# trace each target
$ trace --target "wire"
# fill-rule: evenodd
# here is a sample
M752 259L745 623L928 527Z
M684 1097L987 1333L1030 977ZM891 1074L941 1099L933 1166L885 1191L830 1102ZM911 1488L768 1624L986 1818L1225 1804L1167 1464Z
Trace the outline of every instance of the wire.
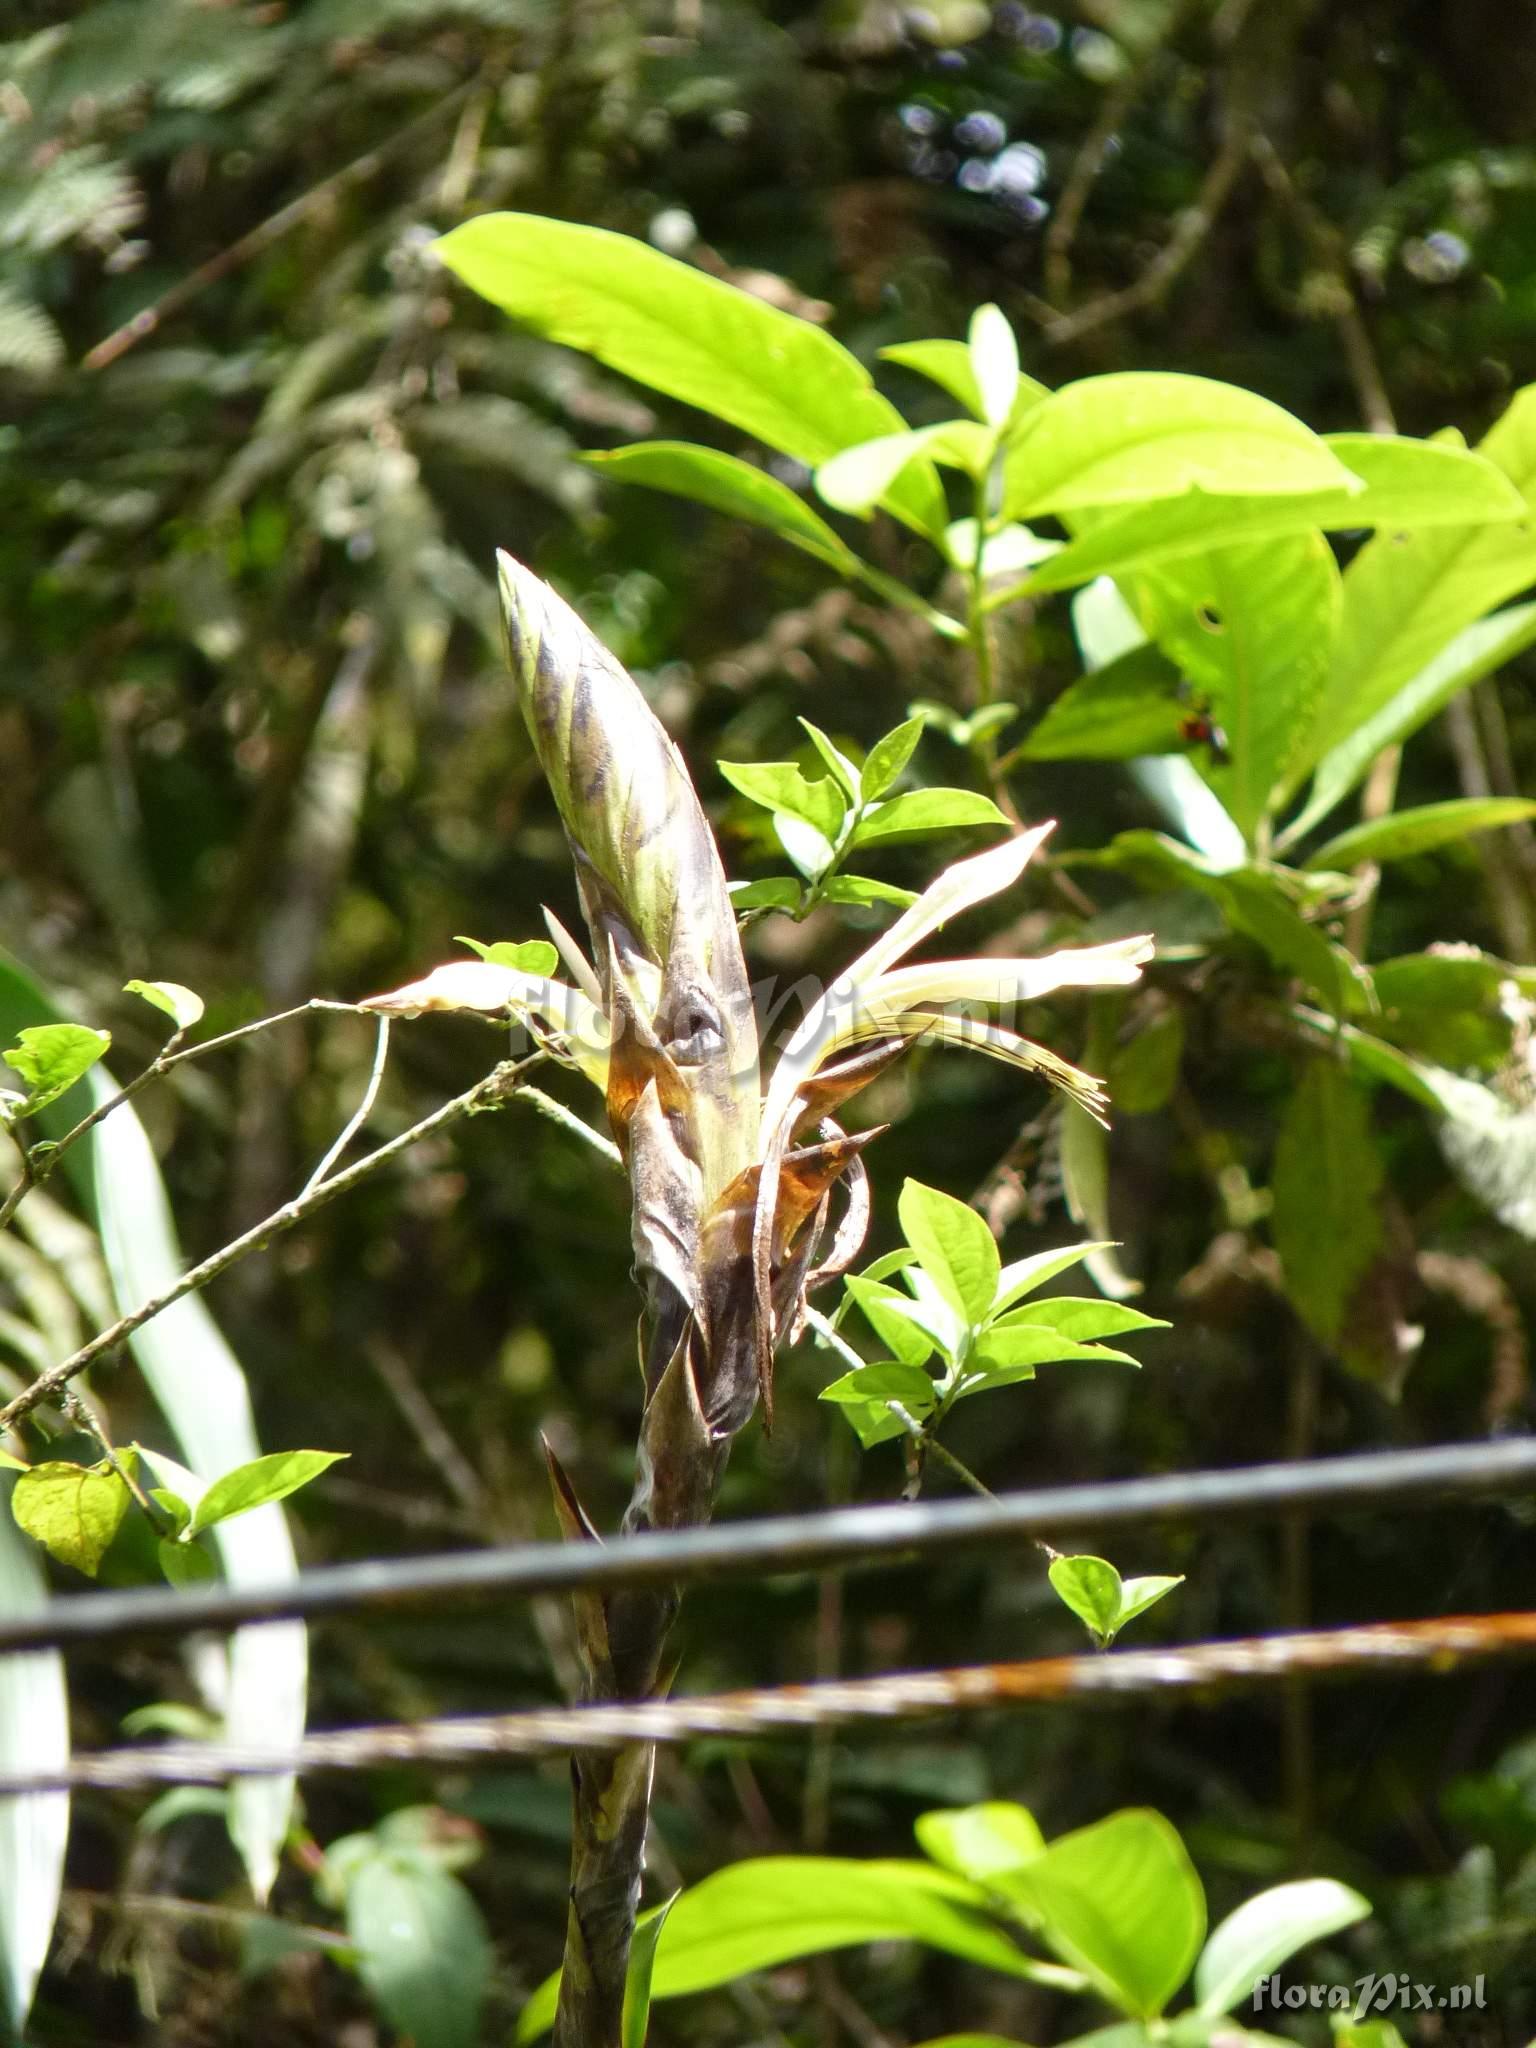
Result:
M992 1498L847 1508L666 1533L643 1533L609 1544L533 1544L325 1567L267 1587L138 1588L52 1600L34 1613L0 1618L0 1652L97 1644L113 1638L231 1628L263 1620L304 1619L487 1595L526 1597L876 1564L897 1565L965 1549L1173 1521L1275 1516L1302 1507L1352 1513L1439 1497L1536 1495L1536 1438L1512 1439L1040 1489Z
M699 1737L736 1739L868 1722L901 1722L948 1713L1077 1700L1188 1692L1306 1674L1320 1676L1414 1670L1441 1675L1467 1662L1536 1653L1536 1613L1503 1613L1387 1623L1102 1654L1072 1656L726 1693L689 1700L551 1708L495 1716L461 1717L315 1733L283 1752L210 1743L119 1749L82 1755L62 1768L0 1776L0 1797L70 1788L126 1789L157 1784L218 1784L227 1778L322 1770L348 1771L404 1763L473 1763L581 1749L615 1750L635 1744L677 1744Z

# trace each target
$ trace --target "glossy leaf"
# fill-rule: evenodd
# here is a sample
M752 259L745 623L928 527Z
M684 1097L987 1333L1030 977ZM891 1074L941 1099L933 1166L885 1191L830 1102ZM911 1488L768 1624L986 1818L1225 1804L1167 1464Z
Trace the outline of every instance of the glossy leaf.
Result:
M0 1058L19 1075L24 1091L24 1102L15 1113L31 1115L48 1108L79 1082L104 1055L111 1044L110 1033L63 1022L22 1028L17 1034L17 1042L0 1053Z
M123 1478L105 1462L92 1467L68 1462L52 1461L34 1465L14 1482L11 1505L17 1525L63 1563L94 1577L130 1506L131 1496Z
M992 799L978 792L953 788L928 788L903 793L871 807L857 825L852 844L860 847L894 842L932 832L1007 825L1007 819Z
M1110 1241L1098 1241L1044 1251L1010 1263L1001 1270L991 1312L998 1315L1073 1265L1099 1252L1114 1249Z
M1128 1810L1053 1841L1042 1855L1005 1879L1008 1894L1026 1911L1048 1943L1065 1962L1083 1970L1111 2003L1135 2018L1156 2018L1188 1975L1203 1942L1206 1920L1204 1892L1178 1834L1162 1816L1147 1810Z
M1098 1641L1107 1643L1114 1634L1120 1609L1121 1581L1119 1572L1106 1560L1090 1555L1053 1557L1048 1568L1048 1578L1057 1595Z
M996 304L984 304L975 310L969 326L968 347L984 419L995 428L1007 425L1020 390L1020 371L1017 342L1011 325Z
M480 2038L480 2015L490 1976L492 1950L478 1908L464 1886L454 1876L415 1856L388 1852L368 1855L353 1872L346 1886L346 1919L364 1983L389 2023L420 2048L475 2048Z
M522 973L546 977L556 974L560 965L559 950L548 940L484 943L464 935L456 935L456 942L470 948L482 961L495 966L510 968Z
M0 1800L0 2025L21 2034L49 1945L61 1890L69 1814L68 1794L48 1793ZM41 1651L0 1657L0 1772L10 1774L64 1767L69 1757L69 1725L62 1658L53 1651ZM0 1610L8 1619L34 1614L46 1603L47 1589L38 1553L12 1522L9 1497L14 1481L0 1471Z
M309 1450L270 1453L232 1469L210 1484L193 1512L189 1530L194 1536L218 1523L288 1497L348 1454Z
M875 1363L850 1372L822 1389L819 1398L839 1405L866 1401L896 1401L919 1418L929 1412L934 1405L935 1383L922 1368L894 1360Z
M1157 372L1119 372L1069 383L1030 410L1013 437L1006 460L1003 517L1027 519L1042 513L1177 497L1189 491L1266 496L1354 488L1356 480L1326 445L1294 416L1255 394L1205 378Z
M836 851L832 839L814 825L795 813L775 811L772 818L773 828L782 850L807 880L816 880L833 864Z
M905 908L917 901L917 893L871 878L849 874L833 875L824 885L822 894L825 901L852 906L892 906Z
M1031 1812L1014 1802L991 1801L964 1808L929 1811L915 1821L915 1835L926 1855L943 1868L982 1886L1000 1871L1012 1869L1035 1858L1045 1847L1044 1839Z
M1301 1949L1370 1915L1371 1904L1355 1890L1334 1880L1321 1878L1278 1885L1244 1902L1212 1932L1196 1967L1194 1990L1201 2010L1212 2017L1231 2011L1251 1994L1255 1986Z
M527 214L499 213L473 218L436 243L436 253L466 284L544 338L581 350L606 366L713 415L806 464L816 465L843 448L904 428L899 414L876 392L863 365L823 330L619 233ZM947 517L942 490L930 465L920 462L891 489L891 508L921 531L939 533Z
M860 768L821 728L802 716L797 721L805 731L847 801L851 803L860 795L861 776Z
M635 443L621 449L587 455L584 460L620 482L641 485L680 496L768 530L846 575L858 571L858 559L831 527L787 485L764 470L731 455L690 443L662 441Z
M1049 1329L1075 1342L1082 1343L1135 1330L1172 1327L1169 1323L1131 1308L1122 1303L1091 1298L1052 1297L1047 1299L1031 1301L1025 1309L1015 1313L1034 1327Z
M1029 576L1020 594L1052 592L1190 552L1329 530L1369 528L1390 524L1409 529L1520 518L1524 503L1504 473L1484 457L1456 447L1399 437L1338 433L1323 437L1325 444L1367 487L1357 492L1341 487L1283 497L1192 494L1176 501L1162 501L1098 520Z
M884 1346L899 1360L914 1368L920 1368L936 1349L933 1337L910 1316L910 1300L898 1291L869 1276L849 1275L845 1283L847 1290Z
M878 505L892 501L900 483L915 466L937 462L978 477L987 461L991 438L983 427L972 421L954 420L916 429L902 429L840 450L821 463L815 474L816 490L826 503L851 516L868 517ZM948 525L947 511L941 526Z
M1327 1344L1339 1339L1352 1294L1371 1264L1383 1233L1379 1197L1385 1173L1372 1136L1369 1100L1342 1066L1325 1056L1310 1062L1285 1109L1275 1156L1273 1229L1288 1294L1312 1330Z
M178 983L166 981L148 981L133 979L124 985L124 992L136 994L172 1018L179 1030L186 1030L200 1021L205 1011L203 999L194 991Z
M859 793L868 802L886 795L908 765L925 729L925 720L919 716L911 718L884 735L871 748L862 767Z
M1363 861L1385 862L1412 857L1484 832L1536 816L1536 800L1490 797L1452 800L1406 809L1362 824L1336 835L1313 853L1306 864L1309 869L1349 868Z
M1031 1374L1039 1364L1065 1362L1109 1362L1138 1366L1140 1362L1131 1355L1102 1345L1082 1343L1061 1335L1047 1325L1030 1323L1031 1307L1013 1312L1020 1320L1008 1318L985 1329L969 1361L971 1369L990 1375L1005 1370L1013 1374L1025 1369Z
M924 1270L963 1324L975 1324L991 1310L999 1279L1000 1261L996 1243L988 1226L974 1209L941 1191L909 1179L904 1184L898 1201L898 1215L905 1240L916 1252Z
M879 351L882 359L906 368L940 386L963 405L979 420L985 420L986 414L971 352L964 342L946 339L931 339L886 346Z
M804 893L803 883L797 877L775 876L748 883L744 882L730 884L730 895L733 906L740 910L767 908L792 911L798 908Z
M717 764L723 777L744 796L774 813L785 813L809 823L828 840L835 838L841 829L845 808L844 798L830 775L808 779L796 765L786 762L750 763L721 760Z
M638 1917L632 1938L626 1976L621 2035L621 2048L646 2048L657 1948L667 1919L680 1894L675 1894L659 1907Z
M1200 762L1202 773L1251 845L1284 785L1288 768L1310 729L1326 679L1340 619L1341 583L1335 558L1320 534L1311 534L1187 555L1132 576L1122 586L1148 634L1178 668L1224 732L1229 760Z
M1128 759L1139 755L1171 753L1185 745L1180 728L1190 709L1178 696L1179 670L1159 648L1147 643L1084 675L1059 695L1020 745L1019 752L1026 759Z

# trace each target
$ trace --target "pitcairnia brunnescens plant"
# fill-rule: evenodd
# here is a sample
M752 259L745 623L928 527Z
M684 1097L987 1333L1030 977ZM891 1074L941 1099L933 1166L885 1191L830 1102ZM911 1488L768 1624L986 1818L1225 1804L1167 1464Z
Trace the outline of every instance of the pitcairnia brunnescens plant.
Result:
M848 1266L862 1241L869 1202L861 1153L875 1132L847 1135L834 1119L839 1106L920 1038L974 1047L1041 1076L1098 1115L1105 1105L1098 1082L1005 1025L974 1014L1069 987L1123 987L1138 977L1148 942L1136 937L1033 959L974 959L902 964L948 920L1014 884L1050 827L1028 830L949 868L804 1012L763 1088L753 997L719 853L684 762L633 682L558 595L505 555L500 583L509 657L521 707L568 833L594 958L589 962L554 919L550 926L571 981L493 957L447 966L368 1005L388 1015L458 1008L518 1017L601 1089L632 1187L634 1268L645 1298L641 1350L646 1395L626 1531L687 1527L707 1520L730 1444L762 1398L770 1419L774 1347L799 1328L810 1289ZM644 1747L576 1757L572 1884L557 2039L566 2048L617 2048L643 1859L653 1753ZM675 1594L647 1589L581 1602L579 1624L587 1699L648 1698L665 1689ZM596 1532L552 1456L558 1512L569 1537L592 1540ZM830 1200L842 1182L847 1210L828 1243Z

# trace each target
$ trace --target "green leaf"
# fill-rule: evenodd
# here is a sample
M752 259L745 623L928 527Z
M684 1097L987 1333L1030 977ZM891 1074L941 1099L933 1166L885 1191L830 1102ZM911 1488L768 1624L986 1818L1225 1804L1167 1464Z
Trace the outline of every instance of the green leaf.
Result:
M1001 428L1009 422L1020 389L1020 371L1017 342L1010 324L996 304L984 304L976 309L969 325L968 348L977 389L981 399L982 417L993 427Z
M204 1015L205 1005L202 998L184 985L168 981L148 982L134 978L124 985L124 992L136 994L172 1018L179 1030L185 1030L196 1024Z
M767 444L813 467L843 448L902 429L901 416L875 391L865 367L825 331L619 233L525 214L501 213L471 219L435 244L437 254L463 281L525 326L551 340L583 351L608 367L720 418ZM891 509L922 533L939 533L947 516L942 489L930 465L920 461L891 490Z
M1062 1177L1069 1215L1076 1224L1107 1233L1109 1218L1108 1134L1101 1123L1075 1102L1068 1100L1061 1103L1059 1140ZM1114 1299L1125 1299L1142 1291L1142 1283L1124 1271L1117 1257L1117 1244L1106 1236L1096 1239L1085 1254L1088 1271L1102 1292Z
M26 1089L25 1101L15 1114L32 1115L56 1102L101 1059L111 1044L110 1033L68 1023L28 1026L17 1033L17 1042L0 1056L20 1077Z
M1015 1869L1044 1851L1045 1841L1032 1814L1017 1803L994 1801L957 1809L945 1809L923 1813L915 1823L915 1835L925 1854L943 1868L984 1887L999 1871Z
M1341 1065L1324 1056L1310 1062L1287 1104L1277 1144L1273 1180L1273 1229L1288 1294L1311 1329L1327 1344L1339 1339L1353 1293L1365 1275L1383 1238L1380 1201L1385 1172L1371 1135L1369 1100Z
M985 420L986 413L971 351L965 343L947 339L931 339L886 346L879 351L881 358L911 370L943 388L979 420Z
M838 1404L895 1400L920 1420L935 1404L935 1382L921 1367L893 1360L873 1364L851 1371L822 1389L819 1399Z
M971 477L979 477L985 469L993 439L984 428L973 421L951 420L926 427L890 432L853 446L847 446L821 463L815 474L815 489L827 504L851 516L868 517L878 505L890 503L900 480L916 465L934 462L961 469ZM942 526L948 525L947 508Z
M1373 966L1372 977L1379 1007L1373 1026L1382 1036L1449 1067L1496 1067L1510 1054L1514 1026L1500 992L1513 974L1508 964L1471 947L1403 956Z
M1206 1922L1204 1892L1177 1831L1161 1816L1148 1810L1128 1810L1052 1842L1042 1855L1002 1881L1008 1893L1037 1924L1046 1941L1066 1963L1083 1970L1109 2002L1133 2017L1156 2018L1185 1979L1200 1949Z
M12 1510L17 1525L45 1547L56 1559L94 1577L129 1508L131 1497L124 1480L106 1462L90 1467L54 1460L33 1466L13 1483Z
M271 1453L232 1469L210 1484L194 1511L189 1530L193 1536L218 1523L289 1496L349 1454L310 1450Z
M1325 444L1367 487L1356 493L1342 487L1286 497L1215 496L1197 492L1176 501L1161 501L1096 521L1027 579L1017 595L1050 592L1184 553L1323 530L1356 529L1391 524L1408 529L1518 518L1524 503L1503 472L1485 458L1456 447L1398 437L1340 433L1323 437Z
M862 767L859 793L865 801L872 801L885 795L905 770L922 736L926 722L921 716L915 716L883 735L870 750Z
M675 1893L655 1910L637 1916L627 1968L622 2017L621 2048L646 2048L656 1953L666 1921L680 1894Z
M1061 1600L1084 1624L1098 1643L1109 1643L1116 1630L1121 1607L1122 1583L1118 1570L1106 1560L1090 1555L1056 1556L1048 1568L1049 1581Z
M8 2028L20 2037L50 1945L61 1889L70 1805L68 1794L47 1792L0 1801L0 2033ZM65 1767L71 1746L62 1657L50 1651L0 1657L0 1771L11 1774ZM14 1525L9 1497L15 1482L0 1472L0 1611L7 1619L35 1614L46 1604L48 1592L40 1554Z
M1119 1302L1088 1298L1053 1297L1031 1302L1026 1310L1016 1311L1018 1319L1032 1326L1053 1330L1059 1335L1080 1343L1141 1329L1172 1327L1167 1321L1146 1315Z
M801 817L787 812L775 811L772 817L773 828L782 850L807 880L816 881L833 863L837 853L833 841L818 828Z
M1013 1262L1002 1269L991 1309L992 1315L1000 1315L1019 1300L1083 1259L1114 1248L1110 1241L1098 1241L1044 1251Z
M930 832L1007 825L1006 817L992 800L978 792L955 788L928 788L906 792L869 807L855 829L852 844L857 847L889 843Z
M1122 1581L1120 1607L1116 1625L1116 1632L1186 1581L1183 1576L1144 1575Z
M767 908L791 911L798 909L804 893L803 883L796 877L775 876L748 883L744 882L728 884L731 900L737 910Z
M723 777L742 795L772 812L789 814L811 825L829 841L835 839L841 831L846 805L836 782L829 775L809 780L795 764L789 762L745 763L719 759L717 765Z
M1302 1948L1370 1915L1371 1905L1361 1894L1334 1880L1321 1878L1282 1884L1258 1894L1236 1909L1212 1932L1196 1967L1194 1991L1201 2011L1213 2017L1232 2011L1261 1981Z
M1363 861L1385 862L1414 856L1483 832L1536 816L1536 802L1524 799L1490 797L1450 800L1416 807L1361 824L1333 837L1307 859L1307 869L1349 868Z
M1185 676L1225 733L1228 762L1201 764L1202 773L1251 846L1285 784L1288 768L1310 730L1326 680L1341 613L1341 581L1334 555L1320 534L1314 533L1183 556L1125 579L1122 587L1148 634Z
M1118 1114L1140 1115L1156 1112L1168 1102L1178 1082L1185 1040L1183 1010L1171 1007L1155 1015L1127 1044L1116 1048L1106 1079L1113 1109Z
M167 1581L176 1586L204 1583L217 1577L217 1567L213 1558L197 1543L160 1539L157 1553Z
M728 454L680 441L639 442L618 450L588 454L582 459L623 483L638 484L683 497L768 530L846 575L858 572L859 560L831 527L786 484L756 466Z
M797 721L805 731L848 802L855 802L860 794L861 772L859 766L842 751L823 730L802 716Z
M1348 952L1295 911L1279 878L1271 871L1252 867L1223 877L1217 893L1234 928L1250 936L1278 966L1299 977L1322 997L1336 1016L1350 1009L1369 984L1365 972Z
M1027 414L1012 438L1006 460L1003 518L1030 518L1035 514L1174 497L1190 491L1265 496L1354 488L1355 478L1316 435L1277 405L1237 387L1198 377L1164 373L1124 372L1080 380L1049 395Z
M148 1489L148 1497L164 1511L171 1523L173 1534L178 1537L186 1531L190 1524L192 1511L187 1501L180 1495L165 1487L152 1487Z
M469 948L488 964L510 968L528 974L547 978L556 974L560 964L558 949L548 940L532 940L524 942L497 942L485 944L465 935L456 935L456 942Z
M983 1915L984 1897L975 1887L926 1863L783 1856L741 1861L713 1874L678 1898L659 1943L652 1985L652 1998L665 1999L710 1989L798 1958L871 1942L910 1940L1017 1977L1031 1977L1039 1967ZM558 1974L539 1987L519 2016L516 2038L521 2045L537 2038L552 2025L558 1994Z
M1384 709L1399 690L1441 654L1455 634L1536 580L1536 540L1532 539L1530 513L1536 509L1536 387L1526 387L1514 400L1483 442L1480 451L1499 466L1526 500L1527 516L1513 524L1476 524L1380 534L1360 550L1345 575L1341 627L1329 674L1305 750L1295 764L1298 773L1341 744Z
M411 2038L416 2048L477 2048L480 2018L491 1970L491 1948L478 1908L463 1884L447 1872L411 1855L373 1853L360 1862L346 1885L346 1919L364 1983L390 2025Z
M1494 613L1457 632L1424 667L1388 695L1385 701L1318 761L1311 793L1303 810L1286 829L1283 840L1288 844L1329 812L1364 776L1381 750L1404 740L1463 690L1511 660L1536 641L1536 602Z
M1058 696L1018 748L1027 759L1129 759L1142 755L1172 753L1184 745L1180 727L1190 708L1178 698L1179 672L1166 655L1149 642L1084 675Z
M906 1366L919 1370L936 1349L932 1335L916 1323L905 1310L912 1305L902 1293L867 1275L861 1276L849 1275L845 1281L846 1289L882 1343Z
M979 1323L991 1310L999 1279L1000 1261L996 1243L988 1226L974 1209L941 1191L909 1179L904 1182L897 1206L903 1235L944 1300L967 1326Z
M825 884L822 891L824 900L834 903L857 906L890 905L905 908L918 900L917 893L871 878L846 874L832 876Z
M972 1369L992 1376L1003 1371L1015 1376L1022 1373L1032 1377L1036 1366L1046 1363L1085 1361L1113 1362L1139 1367L1140 1361L1131 1355L1102 1345L1076 1342L1044 1324L1027 1320L1033 1315L1033 1306L1015 1312L1020 1321L1007 1318L986 1328L968 1362Z

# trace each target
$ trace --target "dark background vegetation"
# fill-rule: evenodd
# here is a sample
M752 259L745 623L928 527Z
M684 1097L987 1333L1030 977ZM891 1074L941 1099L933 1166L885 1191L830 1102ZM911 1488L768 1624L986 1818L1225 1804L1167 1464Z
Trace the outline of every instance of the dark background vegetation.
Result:
M797 712L860 744L961 685L939 645L756 532L596 480L579 451L708 426L510 328L432 265L432 236L489 207L543 210L643 235L823 319L855 350L963 328L976 301L1001 302L1045 381L1145 365L1246 383L1323 428L1484 429L1536 367L1536 11L1524 4L1182 0L818 5L546 0L17 3L0 63L0 935L82 1020L113 1027L124 1074L157 1045L153 1015L117 992L130 974L189 982L226 1026L306 998L387 989L453 954L453 935L532 937L542 902L574 914L567 853L499 670L489 569L499 544L555 580L635 672L684 746L738 872L756 851L713 761L791 752ZM770 1846L902 1855L923 1807L989 1795L1024 1800L1052 1833L1133 1802L1160 1806L1187 1832L1217 1909L1298 1868L1358 1881L1381 1911L1342 1960L1450 1982L1486 1969L1500 2009L1466 2019L1457 2043L1523 2043L1536 2025L1536 1762L1485 1776L1536 1721L1529 1680L1498 1672L1160 1708L1040 1712L830 1746L701 1747L662 1766L661 1860L688 1878ZM264 1440L353 1453L297 1510L307 1562L552 1532L536 1435L548 1431L605 1526L624 1499L639 1401L623 1185L558 1131L526 1113L468 1124L219 1284L210 1301L251 1377ZM1115 1220L1150 1310L1172 1318L1135 1377L1052 1375L961 1415L953 1443L994 1488L1462 1437L1529 1422L1520 1313L1534 1292L1529 1253L1450 1179L1424 1118L1384 1104L1380 1131L1404 1228L1457 1271L1460 1291L1413 1298L1428 1336L1396 1402L1321 1354L1269 1285L1262 1189L1292 1068L1215 1028L1222 973L1181 985L1186 1077L1169 1107L1116 1125ZM135 1837L135 1800L80 1800L63 1956L35 2020L39 2041L373 2042L375 2022L353 1981L311 1956L242 1987L220 1934L111 1906L113 1888L240 1903L239 1869L211 1820ZM1114 1547L1122 1570L1189 1573L1143 1640L1526 1603L1530 1542L1505 1510L1462 1507L1278 1528L1149 1531ZM685 1688L1048 1652L1078 1637L1025 1551L850 1579L841 1602L808 1579L697 1594L686 1614ZM277 1034L144 1100L190 1253L210 1250L294 1191L358 1097L372 1047L367 1026L343 1017ZM935 1055L881 1089L876 1250L889 1245L903 1173L1012 1209L1009 1256L1067 1237L1047 1103L1003 1070ZM441 1800L486 1830L473 1883L499 1945L494 2028L556 1959L563 1912L564 1785L548 1772L379 1775L311 1787L307 1822L322 1844L405 1801ZM317 1723L549 1700L561 1623L513 1610L331 1624L316 1640ZM762 1993L797 2041L869 2026L912 2041L969 2024L1049 2041L1067 2020L1032 1990L907 1952L842 1960L841 2021L792 1974ZM746 1516L899 1490L895 1448L864 1455L815 1394L830 1369L808 1351L781 1366L777 1430L735 1450L723 1512ZM1376 913L1382 952L1462 939L1529 961L1534 899L1515 851L1482 843L1398 871ZM1529 777L1536 723L1520 676L1409 746L1404 801ZM1121 771L1067 764L1021 770L1014 799L1082 847L1151 817ZM482 1071L492 1045L471 1021L403 1029L376 1131L399 1128ZM76 1661L79 1737L108 1742L127 1708L188 1689L166 1651ZM1063 608L1005 622L1018 690L1042 706L1075 672ZM757 968L814 971L857 943L828 913L758 927ZM658 2011L659 2039L759 2039L760 2023L720 1996ZM121 1438L153 1426L128 1369L97 1382ZM469 1462L447 1468L390 1387L428 1401ZM157 329L104 363L87 352L169 293ZM279 1910L324 1918L298 1869L281 1879ZM890 880L925 879L944 847L887 856ZM918 765L950 781L960 759L931 736ZM1062 1006L1057 1043L1080 1054L1087 1012ZM917 419L937 394L883 371Z

